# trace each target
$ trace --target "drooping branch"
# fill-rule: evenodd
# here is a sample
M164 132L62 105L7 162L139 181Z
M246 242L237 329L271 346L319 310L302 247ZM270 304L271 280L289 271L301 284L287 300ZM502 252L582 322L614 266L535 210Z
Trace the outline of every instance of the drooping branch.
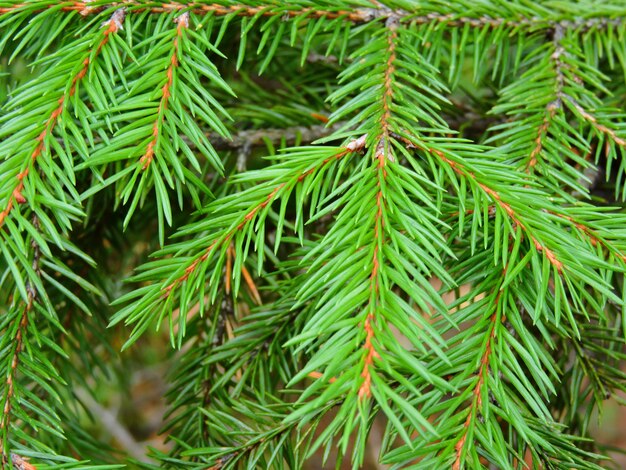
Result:
M502 293L501 287L506 276L508 264L503 270L500 282L495 290L496 295L493 307L493 311L489 319L489 327L486 334L486 342L485 349L481 357L478 369L475 374L477 378L472 393L472 402L462 429L461 436L455 445L455 460L452 466L452 470L461 470L462 459L464 450L467 444L467 438L471 427L475 425L475 421L482 405L483 388L489 373L489 365L492 353L494 348L493 343L498 335L496 328L498 324L502 324L505 319L505 315L498 315L499 306Z
M71 78L71 85L68 91L63 94L58 100L58 105L48 117L41 132L36 140L37 144L30 156L30 160L26 162L23 170L16 176L17 182L4 209L0 213L0 226L1 228L5 220L16 204L23 204L27 202L22 193L25 180L39 156L45 151L48 145L47 139L53 132L58 122L58 120L70 99L75 93L79 82L85 77L91 65L99 53L109 40L111 34L117 33L122 27L125 15L125 9L119 9L114 12L109 21L105 22L103 25L104 30L102 38L96 47L93 59L90 52L86 55L82 63L83 67Z
M598 133L606 135L610 139L615 142L616 145L626 148L626 140L618 135L615 130L612 129L601 123L596 116L586 110L572 97L566 94L565 97L572 105L585 121L587 121Z
M463 165L448 158L442 151L426 145L425 143L417 144L411 141L406 141L407 146L414 148L419 148L433 155L437 156L440 160L449 165L451 169L461 177L468 178L474 181L480 189L492 199L507 215L511 221L525 232L535 247L537 251L544 253L546 257L558 272L562 272L563 264L552 250L543 244L533 235L528 231L524 223L520 218L519 214L506 202L502 198L500 194L485 182L479 181L474 173L469 170Z
M387 47L386 51L387 59L384 71L382 99L382 107L383 111L380 123L381 132L374 156L377 162L377 188L374 224L372 266L370 277L370 294L367 309L368 313L363 325L366 335L363 347L365 351L365 357L361 376L363 380L358 392L359 398L369 398L371 394L372 367L375 359L381 357L373 342L375 334L376 323L379 319L378 313L379 281L381 258L381 248L384 242L384 207L385 203L383 191L384 183L387 173L385 167L388 159L392 157L390 150L390 132L391 106L393 98L393 78L396 58L397 22L390 18L387 22Z
M170 61L166 74L166 81L162 88L162 94L157 113L157 117L153 125L152 132L152 139L149 143L147 148L140 160L144 172L149 167L154 157L155 149L158 143L160 129L165 119L164 115L171 95L175 69L179 66L179 50L178 43L184 29L189 28L189 13L185 12L174 20L178 24L172 46L173 51L171 56Z
M240 218L238 223L229 230L223 233L205 250L203 254L195 258L187 267L182 275L163 288L162 298L167 298L173 289L189 278L189 277L198 267L202 263L208 259L213 250L229 243L237 233L242 231L254 218L257 213L275 200L281 191L288 188L292 185L302 181L308 176L326 165L332 161L340 159L349 154L360 151L365 146L365 135L360 138L353 140L342 150L333 156L326 159L319 166L311 168L303 173L291 175L290 182L281 183L274 187L267 195L263 201L253 206Z
M20 355L24 349L24 340L34 306L37 299L37 290L29 280L26 284L27 299L23 307L13 344L12 358L5 382L6 390L4 394L4 401L2 405L2 416L0 419L0 433L6 436L9 431L12 413L12 400L15 393L15 382L20 359ZM41 276L40 263L41 252L38 244L33 239L31 246L33 251L32 270L37 276ZM2 466L5 467L8 463L9 456L3 444L8 439L2 438L0 441L0 452L2 455ZM39 222L36 216L33 216L33 226L37 231L39 228ZM9 334L6 330L4 334Z

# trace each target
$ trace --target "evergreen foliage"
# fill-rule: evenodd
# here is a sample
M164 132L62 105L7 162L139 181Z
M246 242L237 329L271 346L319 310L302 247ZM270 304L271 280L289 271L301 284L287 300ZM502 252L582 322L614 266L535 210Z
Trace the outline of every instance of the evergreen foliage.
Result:
M601 469L611 465L604 448L590 437L590 424L605 400L626 390L625 359L626 177L626 6L622 0L513 1L319 0L104 1L0 0L0 371L0 444L3 468L118 468L125 460L84 431L83 402L77 388L93 392L106 384L116 356L156 328L168 330L173 356L166 432L171 450L151 453L159 468L300 468L318 452L359 469L375 441L381 452L374 457L391 468ZM373 425L385 423L381 438L372 436ZM115 340L124 324L125 343Z

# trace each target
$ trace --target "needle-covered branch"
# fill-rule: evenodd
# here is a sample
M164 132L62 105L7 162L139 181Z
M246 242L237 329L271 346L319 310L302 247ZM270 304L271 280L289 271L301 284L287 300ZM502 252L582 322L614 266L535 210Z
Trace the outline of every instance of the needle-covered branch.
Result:
M171 347L163 437L171 442L148 452L158 466L178 469L291 468L379 464L400 468L573 468L597 470L608 466L589 424L606 399L626 390L623 362L626 247L625 187L626 11L620 1L511 2L503 0L444 2L337 0L88 1L0 0L0 373L0 434L3 466L90 468L124 459L84 416L76 387L108 400L129 383L129 366ZM126 359L118 361L115 350L133 347Z

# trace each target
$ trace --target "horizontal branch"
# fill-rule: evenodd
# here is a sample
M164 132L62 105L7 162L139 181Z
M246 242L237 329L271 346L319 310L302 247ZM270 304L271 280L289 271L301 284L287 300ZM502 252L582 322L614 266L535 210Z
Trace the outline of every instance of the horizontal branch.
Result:
M518 16L514 19L489 16L485 14L473 17L450 13L433 12L422 14L413 11L385 8L326 9L285 4L250 5L234 3L165 2L147 7L143 1L129 0L121 2L113 2L96 6L90 5L90 1L75 1L59 8L58 2L52 2L43 8L29 3L18 3L8 6L0 7L0 15L21 11L30 8L35 12L55 8L63 12L77 12L83 16L93 15L112 8L126 8L130 11L159 14L182 11L200 15L226 16L231 15L250 17L257 16L281 16L288 19L303 16L313 18L340 19L357 24L365 23L392 18L399 21L417 24L444 24L448 27L461 28L467 26L480 28L489 27L528 28L534 31L541 30L551 31L558 27L588 30L594 28L604 28L624 24L624 17L599 17L568 19L557 19L533 16L529 17Z
M205 135L215 150L236 150L244 148L265 147L268 142L277 147L283 144L288 147L312 143L319 139L330 136L346 126L346 121L339 121L330 125L318 124L307 126L301 125L282 128L271 128L249 129L236 131L228 138L214 132L206 132ZM492 117L484 117L472 111L458 116L442 116L452 130L458 128L463 124L471 123L471 134L480 134L497 120ZM197 148L196 142L184 134L179 136L192 150ZM102 140L94 136L94 144L101 144ZM59 137L58 142L63 144L63 140Z
M167 299L173 289L188 279L191 274L197 269L200 264L208 259L214 249L218 248L224 244L229 244L236 234L248 225L254 218L257 213L275 200L279 196L279 192L285 188L289 187L287 181L277 185L258 203L250 207L248 211L241 217L236 225L234 225L211 243L204 251L202 255L195 257L191 264L187 266L183 274L163 288L162 297ZM292 179L299 183L306 177L332 161L340 159L345 156L359 151L363 149L365 145L365 135L349 142L341 151L331 157L326 158L318 167L314 167L300 174L292 175Z
M76 74L71 77L71 84L69 90L63 93L57 101L57 107L48 115L41 132L36 139L37 143L28 160L23 170L16 175L16 183L13 190L10 195L4 209L0 210L0 228L3 225L5 220L16 205L28 203L22 193L25 184L25 180L28 176L31 169L37 160L48 147L46 140L53 132L69 100L76 92L78 84L87 74L89 69L104 46L108 43L111 34L115 34L121 29L125 14L124 9L118 9L112 15L109 20L101 26L105 29L102 37L97 46L93 57L86 55L82 62L82 67Z
M304 143L311 143L321 138L326 137L334 133L343 126L346 122L339 122L329 126L323 124L308 126L294 126L283 128L273 128L242 130L233 135L230 139L223 137L216 133L208 133L207 136L213 147L220 150L237 149L244 147L252 147L265 146L268 141L277 145L283 143L287 146L292 146ZM193 146L193 142L187 140L183 137L188 145Z

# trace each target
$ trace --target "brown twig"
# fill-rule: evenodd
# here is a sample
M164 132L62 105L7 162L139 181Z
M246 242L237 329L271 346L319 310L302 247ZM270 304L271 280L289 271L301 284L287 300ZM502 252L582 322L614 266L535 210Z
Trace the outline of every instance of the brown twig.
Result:
M375 324L377 320L377 304L371 300L377 297L379 289L380 246L382 245L384 235L383 218L384 196L382 190L387 173L385 168L387 160L393 161L393 157L389 150L391 109L391 105L393 98L393 75L395 70L397 29L397 22L394 18L387 21L387 60L385 68L383 83L382 105L383 111L380 124L381 132L375 152L375 157L377 161L378 187L376 198L376 214L374 220L374 231L372 263L372 268L370 276L370 300L367 308L368 312L363 325L366 335L363 347L365 351L365 357L361 375L363 380L358 391L359 398L369 398L371 394L371 369L375 359L381 357L373 342L375 335Z
M612 140L620 147L626 147L626 139L619 136L617 134L614 130L604 125L598 121L597 117L590 113L585 110L574 98L568 95L564 95L567 100L573 105L576 110L582 117L586 121L594 128L599 132L608 136Z
M419 148L437 157L444 162L449 165L452 170L460 176L472 179L501 209L503 209L514 225L519 226L527 235L534 245L537 251L543 252L549 261L558 272L562 271L563 265L554 252L542 243L528 231L525 225L511 206L503 200L498 192L486 184L481 182L476 179L476 175L461 164L450 159L441 151L432 147L428 147L423 143L419 145L407 139L404 139L407 146L411 148Z
M172 46L173 51L171 56L170 61L166 74L167 79L162 88L162 93L157 112L157 117L153 125L152 134L152 139L149 143L147 148L140 160L144 171L149 167L154 157L155 149L158 143L160 127L163 123L165 119L164 115L168 105L169 100L171 96L174 77L174 70L179 66L178 45L179 40L182 35L184 29L189 28L189 13L185 12L174 20L178 24Z
M451 470L460 470L463 453L467 440L469 429L473 424L474 417L482 405L482 391L489 369L489 363L493 348L493 342L497 335L496 328L498 321L498 308L502 292L501 287L506 275L508 264L503 268L502 281L498 287L493 309L494 310L490 317L490 323L485 350L480 359L480 365L477 374L477 381L472 393L472 403L466 419L463 426L462 434L455 446L455 453L456 457ZM505 322L505 316L502 315L499 322L501 324Z
M558 110L562 108L563 92L565 81L565 74L564 72L565 66L562 58L566 52L562 42L564 34L564 27L559 23L554 26L553 37L554 51L550 57L554 64L555 78L555 99L546 105L545 116L542 124L538 129L534 147L530 155L529 160L526 166L526 172L529 173L537 163L537 159L543 148L543 142L553 118Z
M283 128L273 128L246 130L241 130L234 134L231 139L225 138L215 133L208 133L207 136L214 148L223 150L234 149L241 149L247 147L252 147L265 146L267 141L278 144L284 141L287 146L293 146L298 142L311 143L321 138L329 136L341 128L344 122L340 122L332 125L328 126L322 124L309 126L294 126ZM189 144L193 145L193 142L185 141Z
M216 150L238 150L238 170L245 169L245 159L253 148L266 146L268 141L276 146L280 145L293 146L299 144L308 144L331 135L346 126L346 121L339 121L328 126L324 124L317 124L309 126L291 126L283 128L271 128L236 130L229 139L214 132L206 132L205 135ZM472 111L458 116L443 116L451 129L457 128L466 123L471 122L477 133L488 128L496 119L492 117L484 117ZM196 142L185 135L179 137L192 149L196 149ZM328 121L328 117L315 113L311 114L319 119ZM101 139L94 137L94 144L102 143ZM59 138L60 143L64 142Z
M195 258L189 266L185 269L184 273L169 284L163 288L163 297L167 298L173 289L188 278L202 262L206 261L214 249L230 242L234 236L250 223L258 212L274 201L279 191L285 187L286 183L281 183L272 189L262 202L254 206L243 216L238 224L213 242L204 252L203 254ZM301 182L307 176L334 160L338 160L346 155L359 151L365 146L365 135L360 138L352 141L342 150L333 156L324 160L319 167L312 168L303 173L296 178L296 182Z
M15 453L11 453L11 457L12 467L15 470L37 470L35 466L32 464L25 458Z
M432 12L421 14L417 11L386 8L324 9L286 5L282 6L270 3L256 6L241 4L226 5L215 3L183 2L165 2L160 5L147 6L142 1L133 0L96 5L90 5L90 1L75 1L58 9L63 12L77 12L83 16L95 15L107 9L124 7L133 12L145 12L156 14L184 11L195 14L221 16L231 15L252 17L257 15L266 17L279 16L290 18L305 16L314 19L322 18L333 19L340 19L357 24L367 23L394 17L401 21L411 22L417 24L441 24L447 27L458 28L468 26L478 28L490 27L525 28L535 31L542 30L552 30L558 25L567 28L585 30L618 26L624 23L623 17L603 17L581 18L570 20L556 20L538 17L521 17L516 20L493 17L486 14L472 17L457 13L448 13ZM25 3L17 3L10 6L0 7L0 15L18 12L29 8L34 13L59 6L55 3L42 7Z
M33 308L37 298L37 290L29 280L26 284L27 298L20 319L14 341L14 349L6 380L6 393L4 397L4 403L2 407L3 413L0 419L0 431L4 434L8 433L11 419L12 401L15 391L15 383L20 355L23 349L24 343L24 336L28 328L29 320L29 315ZM41 253L39 245L32 239L31 244L33 251L32 270L37 276L41 276L40 265L40 259ZM3 446L4 439L0 439L0 452L2 455L3 466L8 463L8 458L6 450ZM39 230L39 220L34 215L32 224L35 230Z
M66 105L66 102L75 94L78 83L84 78L87 73L92 62L109 40L109 36L121 29L125 14L125 10L119 9L114 12L109 21L103 24L106 28L102 39L96 48L93 59L89 53L82 62L83 66L76 75L71 78L71 85L68 92L63 94L58 100L58 105L48 117L41 132L36 140L37 144L31 155L26 167L17 175L17 183L9 198L6 207L0 213L0 227L2 227L4 221L16 204L24 204L27 202L22 193L24 186L24 182L37 158L44 152L47 146L46 139L53 131Z

